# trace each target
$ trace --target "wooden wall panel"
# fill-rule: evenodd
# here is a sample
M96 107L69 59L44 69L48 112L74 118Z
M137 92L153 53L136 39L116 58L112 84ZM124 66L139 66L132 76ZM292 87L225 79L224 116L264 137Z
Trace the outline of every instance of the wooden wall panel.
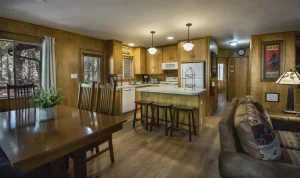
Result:
M0 18L0 37L4 39L9 39L39 43L43 42L38 36L50 36L56 38L56 44L55 48L56 52L56 61L57 87L62 89L65 97L62 103L68 106L76 107L79 81L80 62L79 51L80 48L88 50L95 51L104 55L104 41L100 39L93 38L64 31L32 24L22 22L4 18ZM71 79L69 74L78 74L78 79ZM19 34L14 34L3 32L2 31L6 31ZM34 38L27 35L35 36ZM105 80L108 77L104 77ZM106 68L102 70L107 70Z
M284 63L284 70L295 69L295 32L283 32L281 33L268 34L260 35L256 35L251 37L250 54L250 94L256 99L262 103L267 109L277 110L281 110L285 108L286 103L287 99L287 91L288 87L284 85L278 85L273 82L261 82L261 62L262 42L284 40L284 49L283 54L285 62ZM265 102L265 93L268 92L280 93L280 103ZM300 94L299 91L295 89L295 97L298 98ZM300 110L299 104L296 104L296 110ZM297 98L296 101L300 101Z

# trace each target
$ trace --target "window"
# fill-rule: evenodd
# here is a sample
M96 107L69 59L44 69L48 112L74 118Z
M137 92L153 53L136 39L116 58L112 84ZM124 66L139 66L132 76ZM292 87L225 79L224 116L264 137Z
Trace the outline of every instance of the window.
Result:
M133 78L133 59L131 58L123 58L123 78Z
M97 54L85 53L83 53L84 67L84 81L85 83L94 82L100 82L100 62L101 56Z
M223 73L224 75L223 70L224 65L225 64L221 63L219 64L218 65L218 80L223 81L224 79Z
M0 40L0 97L7 97L6 88L6 84L17 85L24 85L28 84L33 83L37 86L41 85L40 84L40 72L42 48L41 44L38 44L23 42L8 40Z

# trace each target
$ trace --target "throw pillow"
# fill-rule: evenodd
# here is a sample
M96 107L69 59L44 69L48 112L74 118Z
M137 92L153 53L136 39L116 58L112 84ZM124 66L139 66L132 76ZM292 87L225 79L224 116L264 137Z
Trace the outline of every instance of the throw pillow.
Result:
M235 116L234 124L241 144L245 152L259 159L268 160L279 160L281 157L281 151L279 143L273 130L272 126L266 117L262 117L262 112L257 107L254 100L249 99L244 102L240 103L236 111Z

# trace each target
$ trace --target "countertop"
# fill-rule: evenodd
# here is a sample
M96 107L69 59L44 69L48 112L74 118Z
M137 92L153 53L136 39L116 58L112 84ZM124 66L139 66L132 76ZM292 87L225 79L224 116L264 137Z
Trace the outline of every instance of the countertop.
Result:
M137 88L136 91L144 92L159 93L171 94L186 95L200 95L202 93L206 92L206 89L196 89L196 90L180 88L161 87L148 87L146 88Z
M121 89L130 88L136 88L141 87L154 86L154 87L157 86L158 87L164 85L162 84L137 84L135 85L127 85L117 86L116 88L117 90Z

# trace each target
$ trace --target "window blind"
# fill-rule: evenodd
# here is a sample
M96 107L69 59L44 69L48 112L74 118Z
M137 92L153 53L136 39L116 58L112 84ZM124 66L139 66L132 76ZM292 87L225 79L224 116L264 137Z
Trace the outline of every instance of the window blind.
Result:
M123 78L132 78L133 76L133 64L132 60L133 62L132 58L123 58Z

